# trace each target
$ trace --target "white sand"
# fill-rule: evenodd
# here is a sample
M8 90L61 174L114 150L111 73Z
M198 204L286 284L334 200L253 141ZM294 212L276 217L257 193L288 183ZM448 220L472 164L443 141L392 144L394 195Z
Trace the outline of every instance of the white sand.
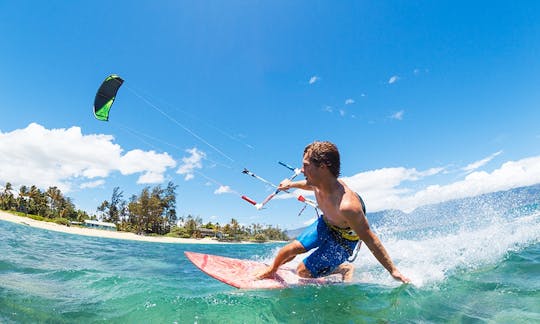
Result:
M174 238L168 237L163 237L143 236L132 233L87 228L75 226L67 226L49 222L45 222L34 220L30 218L17 216L6 212L0 211L0 220L27 225L33 227L60 232L79 235L108 238L151 242L166 243L211 244L231 244L220 242L211 238L197 239ZM250 242L241 242L245 244Z

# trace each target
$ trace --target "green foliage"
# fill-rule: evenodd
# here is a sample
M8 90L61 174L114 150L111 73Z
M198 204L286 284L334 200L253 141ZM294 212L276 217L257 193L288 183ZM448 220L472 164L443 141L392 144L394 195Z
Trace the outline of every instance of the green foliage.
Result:
M191 238L200 238L205 234L203 229L211 229L218 239L225 241L233 241L248 240L262 242L270 240L277 241L284 241L289 239L284 232L278 228L256 224L249 226L242 225L233 217L229 224L222 225L210 222L204 223L200 216L177 217L176 210L176 186L170 181L165 189L160 186L142 188L140 195L134 195L127 201L123 199L123 193L118 186L113 189L110 201L103 201L97 208L100 218L104 221L115 223L119 231L125 231L148 235L165 235L170 237ZM33 185L29 187L22 185L17 194L12 186L8 181L0 191L0 209L16 212L18 215L27 216L39 221L49 221L68 226L71 220L81 222L87 219L96 219L96 215L91 217L85 211L77 210L70 197L65 197L57 187L49 187L45 192Z
M70 222L69 220L65 218L57 217L58 218L54 218L52 221L57 224L69 226Z
M261 233L259 233L254 236L254 240L257 242L265 242L267 241L267 237L263 234Z
M31 214L27 216L30 217L32 219L39 221L47 221L51 220L43 217L44 216L34 215ZM23 217L25 215L21 213L20 213Z
M191 236L184 227L174 226L173 225L170 232L166 234L167 237L186 238L190 238Z

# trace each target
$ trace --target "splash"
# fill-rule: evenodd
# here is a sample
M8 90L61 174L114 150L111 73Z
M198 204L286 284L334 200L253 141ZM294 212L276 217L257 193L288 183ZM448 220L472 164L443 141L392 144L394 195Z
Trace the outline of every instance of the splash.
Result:
M540 241L540 211L537 204L532 207L524 208L517 212L493 213L491 206L482 212L478 210L476 216L463 217L462 214L446 215L434 214L431 222L415 226L414 230L403 230L394 219L391 225L384 224L373 228L379 235L390 255L402 273L410 277L415 286L435 286L449 277L464 271L469 271L496 264L504 260L508 253L518 251ZM357 271L354 279L361 282L368 282L382 284L392 284L392 280L368 250L364 248L355 264Z
M371 226L383 243L393 261L401 272L412 280L413 284L418 287L436 287L449 278L462 273L496 265L505 260L509 253L518 252L540 241L540 209L538 188L528 188L464 199L436 205L425 206L409 214L397 211L390 211L369 215ZM379 263L364 244L355 263L354 282L391 286L399 285ZM258 260L270 264L279 250L277 247L270 255L258 256ZM307 256L303 255L297 257L287 265L294 268Z

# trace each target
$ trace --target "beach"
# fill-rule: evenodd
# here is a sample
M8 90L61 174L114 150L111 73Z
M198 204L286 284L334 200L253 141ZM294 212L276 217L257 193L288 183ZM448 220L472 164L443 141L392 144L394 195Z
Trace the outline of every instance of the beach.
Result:
M191 244L231 244L226 242L220 242L211 238L196 239L190 238L182 238L162 237L138 235L134 233L87 228L76 226L67 226L49 222L38 221L27 217L23 217L11 214L0 210L0 220L26 225L32 227L59 232L87 236L109 238L116 239L162 243ZM234 244L243 243L250 243L248 242L234 242Z

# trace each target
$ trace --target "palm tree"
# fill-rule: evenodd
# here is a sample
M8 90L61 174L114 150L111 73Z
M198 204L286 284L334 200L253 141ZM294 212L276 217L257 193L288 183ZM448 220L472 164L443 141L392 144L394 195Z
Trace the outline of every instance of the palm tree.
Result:
M238 231L239 233L240 226L237 220L233 218L230 223L231 225L231 231L233 235L234 238L237 239Z
M64 198L60 190L55 186L53 187L49 187L46 193L47 197L48 197L52 214L50 218L58 217L60 209L63 203Z
M2 193L0 193L0 208L6 210L8 210L14 207L15 203L14 197L12 192L13 188L11 183L10 182L6 182Z
M17 200L18 210L20 211L24 211L27 215L27 204L28 188L24 185L22 185L19 189L19 191Z
M32 185L28 193L28 209L29 213L34 214L40 214L42 199L42 194L40 190L34 185Z

